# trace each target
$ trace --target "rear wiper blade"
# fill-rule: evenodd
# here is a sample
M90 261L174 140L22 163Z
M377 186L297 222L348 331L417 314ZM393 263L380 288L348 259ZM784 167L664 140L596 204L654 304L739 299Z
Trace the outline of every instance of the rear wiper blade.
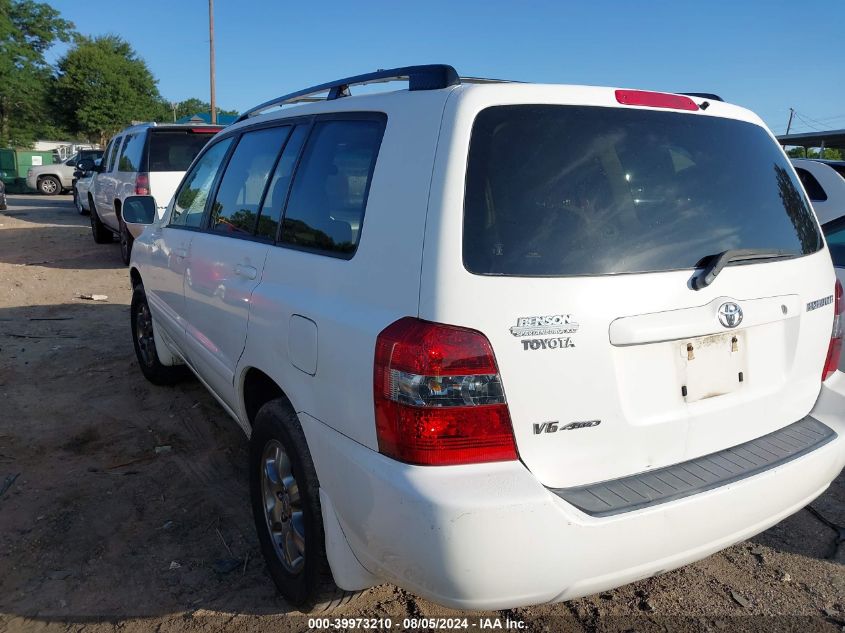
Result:
M795 253L782 250L758 249L732 249L704 258L709 260L707 264L700 272L691 279L691 285L694 290L700 290L710 285L729 262L736 261L766 259L773 259L794 257Z

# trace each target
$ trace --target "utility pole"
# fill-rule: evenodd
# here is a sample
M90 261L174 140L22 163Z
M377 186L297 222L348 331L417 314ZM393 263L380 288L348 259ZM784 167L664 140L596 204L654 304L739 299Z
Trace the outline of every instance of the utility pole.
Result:
M211 124L216 124L217 120L216 107L215 80L215 63L214 40L214 0L209 0L209 24L210 46L210 119Z
M789 108L790 113L789 116L788 122L785 134L789 134L790 129L794 114L794 110L793 108Z

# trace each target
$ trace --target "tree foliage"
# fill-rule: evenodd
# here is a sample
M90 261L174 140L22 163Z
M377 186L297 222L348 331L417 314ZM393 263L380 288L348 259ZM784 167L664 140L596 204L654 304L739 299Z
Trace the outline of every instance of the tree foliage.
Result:
M820 158L818 149L808 149L806 150L802 147L793 147L787 150L787 155L793 158ZM842 150L835 148L825 148L821 158L832 160L843 160L843 154Z
M61 18L59 12L45 3L28 0L0 0L0 147L9 145L28 146L41 135L56 131L49 110L48 96L52 85L52 72L44 57L45 51L57 41L69 41L73 34L73 24Z
M197 98L189 98L182 101L168 104L170 115L170 120L175 120L186 116L190 116L199 113L207 113L211 110L209 102L203 101ZM240 113L235 110L223 110L218 107L217 110L218 115L222 114L227 115L237 115Z
M144 61L140 59L129 44L118 36L110 35L93 38L79 36L74 45L58 63L54 99L56 110L69 130L104 144L109 137L133 121L167 120L167 113L155 79Z

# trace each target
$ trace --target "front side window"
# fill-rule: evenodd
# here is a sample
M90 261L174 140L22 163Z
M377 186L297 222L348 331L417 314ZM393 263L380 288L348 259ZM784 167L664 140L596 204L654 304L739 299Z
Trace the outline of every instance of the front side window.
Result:
M301 162L295 176L283 221L282 242L304 249L348 258L354 254L359 241L370 181L384 131L384 120L329 120L316 123L306 144Z
M217 232L242 235L252 235L254 231L262 196L273 166L291 127L284 126L243 133L228 163L211 210L210 228Z
M466 180L463 237L463 265L472 273L487 275L541 276L593 275L691 269L716 254L733 249L779 250L797 256L817 251L822 245L816 221L787 160L763 128L749 123L719 117L626 108L544 105L493 106L478 114L472 130Z
M196 228L200 227L205 207L218 171L232 141L231 137L218 142L208 149L185 178L174 198L173 208L170 221L170 225Z

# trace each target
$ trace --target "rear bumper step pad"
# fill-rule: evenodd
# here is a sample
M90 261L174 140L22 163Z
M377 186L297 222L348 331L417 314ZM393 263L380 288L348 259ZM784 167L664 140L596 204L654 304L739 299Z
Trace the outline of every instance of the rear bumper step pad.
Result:
M591 516L605 517L650 507L710 490L754 475L778 466L823 446L837 437L835 431L808 415L801 420L779 430L737 446L674 465L613 480L582 486L550 490L569 503Z

